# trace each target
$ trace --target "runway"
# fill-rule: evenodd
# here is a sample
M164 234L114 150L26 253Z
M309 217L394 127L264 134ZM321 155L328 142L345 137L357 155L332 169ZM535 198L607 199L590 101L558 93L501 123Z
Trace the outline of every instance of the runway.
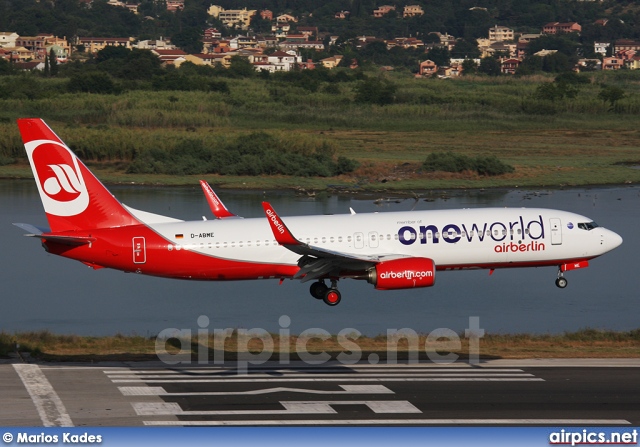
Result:
M317 366L298 363L287 365L264 365L240 371L233 366L200 366L172 367L154 363L112 365L0 364L0 425L9 426L378 426L495 426L640 425L640 360L499 360L473 365L462 363L443 365L428 363L391 365L377 364L340 365L336 363Z

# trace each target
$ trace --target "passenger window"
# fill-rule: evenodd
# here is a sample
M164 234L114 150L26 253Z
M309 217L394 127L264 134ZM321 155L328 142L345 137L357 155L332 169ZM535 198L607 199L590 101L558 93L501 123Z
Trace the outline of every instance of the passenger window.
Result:
M342 236L339 236L338 238L338 242L342 242Z
M330 242L333 243L334 241L334 237L330 237Z
M326 237L322 237L322 243L326 243Z

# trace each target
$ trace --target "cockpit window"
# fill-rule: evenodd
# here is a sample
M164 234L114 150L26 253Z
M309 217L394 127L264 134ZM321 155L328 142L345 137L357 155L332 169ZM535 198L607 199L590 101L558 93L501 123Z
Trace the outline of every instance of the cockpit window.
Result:
M593 222L579 223L578 224L578 228L589 231L595 228L599 227L600 226L596 223L592 221Z

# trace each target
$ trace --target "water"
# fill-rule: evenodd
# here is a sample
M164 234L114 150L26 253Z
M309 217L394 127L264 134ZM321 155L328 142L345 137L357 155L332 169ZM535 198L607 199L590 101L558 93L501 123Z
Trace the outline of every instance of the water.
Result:
M267 198L282 216L349 212L349 206L358 212L439 209L492 206L557 208L582 214L619 233L625 240L621 247L591 262L590 268L568 272L569 286L563 290L555 288L556 268L498 270L490 277L487 271L437 272L437 285L433 288L382 292L361 281L344 280L339 283L344 298L339 306L332 308L310 297L307 284L287 280L280 286L277 281L195 282L148 277L104 269L94 271L77 262L47 254L36 239L23 237L12 221L47 226L45 216L33 181L1 180L0 185L0 282L0 329L8 332L47 329L54 332L87 335L131 334L154 335L166 328L198 329L197 320L201 314L210 318L209 330L229 328L262 328L277 333L281 315L290 316L292 334L316 327L334 333L350 327L367 335L386 333L387 329L409 328L425 334L441 326L462 332L472 315L480 317L480 326L490 333L560 333L589 327L618 330L638 329L640 277L638 270L640 207L640 186L602 188L528 191L506 190L432 192L428 201L412 199L374 203L375 197L334 196L315 199L285 191L253 192L220 190L220 196L232 212L247 217L264 216L259 202ZM117 186L110 189L121 201L135 208L189 220L211 215L199 185L189 188Z

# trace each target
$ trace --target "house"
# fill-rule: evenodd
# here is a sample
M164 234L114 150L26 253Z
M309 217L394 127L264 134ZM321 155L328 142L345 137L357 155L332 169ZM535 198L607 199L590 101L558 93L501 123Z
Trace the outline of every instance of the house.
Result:
M629 50L640 51L640 42L632 40L624 39L620 39L615 42L613 50L614 54L622 51Z
M184 0L166 0L166 10L170 12L175 12L179 10L183 10L184 8Z
M323 59L320 61L325 68L332 69L338 66L344 57L341 55L336 55L331 57Z
M527 43L531 41L540 37L541 37L541 34L525 33L526 34L521 34L518 39L518 42L522 42Z
M277 16L276 21L279 23L283 23L294 22L294 23L298 22L298 19L295 17L288 14L283 14L279 16Z
M10 59L14 61L18 61L23 62L32 60L35 57L34 53L23 47L14 47L10 48L3 49L10 52L8 59Z
M406 49L412 48L413 49L424 48L424 41L414 38L410 38L400 37L386 42L388 50L394 47L400 47Z
M339 19L345 19L350 15L350 11L339 11L341 12L337 12L334 16L334 18Z
M635 55L631 61L629 61L627 65L629 69L635 70L640 69L640 55Z
M438 70L438 66L433 61L429 60L424 60L426 61L421 62L419 66L419 75L424 76L431 76L436 74Z
M544 57L554 54L558 52L558 50L551 50L543 49L533 54L533 56Z
M190 55L186 56L187 60L192 60L187 56L192 56L201 60L203 65L212 66L220 65L225 68L229 68L231 64L231 60L232 56L228 53L216 54L205 54L201 53L199 54Z
M163 40L144 40L140 41L133 45L134 48L141 49L151 50L156 49L175 49L175 46L167 41Z
M33 54L35 58L42 59L47 56L46 43L47 45L47 38L44 36L21 36L16 39L15 43L15 47L22 47L29 51Z
M275 35L276 37L281 38L286 38L291 28L289 24L285 22L286 23L277 23L273 25L272 26L272 31Z
M387 14L391 11L395 11L397 7L388 5L383 5L373 11L373 16L377 18L380 18Z
M256 39L258 43L258 47L263 48L273 48L277 47L278 43L278 39L276 37L270 36L257 36Z
M283 52L285 51L277 51L268 56L267 63L283 67L284 71L290 71L295 68L296 64L299 62L300 58L299 54L294 51Z
M321 41L294 41L287 39L279 44L280 48L285 51L290 50L296 50L301 48L306 49L313 49L317 51L321 51L324 50L324 43Z
M607 55L607 50L610 46L610 42L594 42L594 52L597 54Z
M76 45L80 46L80 45L84 46L86 52L94 54L108 46L119 46L124 47L128 49L132 49L132 38L116 38L94 37L79 37L76 41Z
M597 59L580 59L575 67L578 72L587 70L588 71L598 70L602 70L602 60L595 58Z
M420 16L424 15L424 11L421 5L408 5L404 7L403 14L403 18L407 18Z
M257 10L247 10L247 8L243 8L242 10L226 10L222 7L217 5L211 5L208 10L208 14L220 20L226 27L237 27L241 29L246 29L249 27L251 19L257 12Z
M624 61L622 59L614 57L604 57L602 63L602 70L617 70L621 69L624 65Z
M510 59L506 59L501 62L501 72L504 74L515 74L521 62L520 60L513 58L508 58Z
M581 27L578 23L574 22L568 22L564 23L558 22L551 22L543 26L542 33L545 34L557 34L573 32L581 32Z
M157 49L151 50L160 60L163 65L174 65L177 67L186 60L187 53L179 49L166 50Z
M37 70L39 71L43 71L45 67L45 63L44 60L34 60L36 61L22 62L15 62L12 67L16 70L25 71L33 71Z
M0 32L0 47L15 47L16 45L16 41L19 37L18 33L12 32Z
M221 38L222 36L221 32L219 31L215 28L209 28L205 29L203 34L204 38L217 39Z
M258 42L252 37L238 35L234 38L229 40L229 48L234 49L240 49L255 48L258 46Z
M307 36L307 38L309 38L313 36L318 36L318 28L316 27L312 27L298 26L296 32L303 35Z
M264 20L272 21L273 19L273 13L271 10L265 9L267 10L261 10L260 13L261 18Z
M514 31L508 27L495 25L494 27L490 28L488 33L488 37L491 42L495 42L510 41L514 40Z

